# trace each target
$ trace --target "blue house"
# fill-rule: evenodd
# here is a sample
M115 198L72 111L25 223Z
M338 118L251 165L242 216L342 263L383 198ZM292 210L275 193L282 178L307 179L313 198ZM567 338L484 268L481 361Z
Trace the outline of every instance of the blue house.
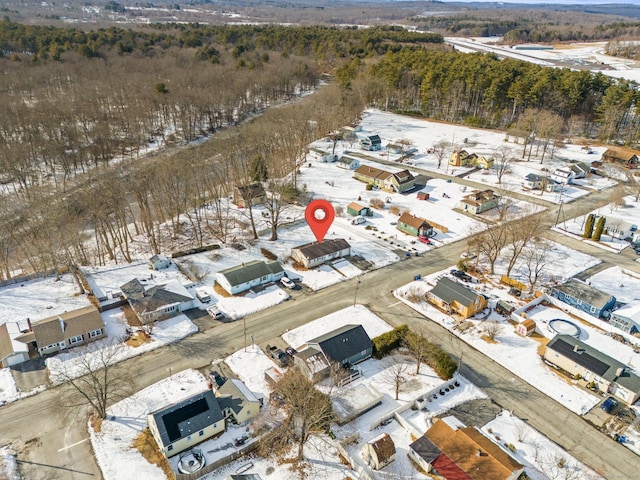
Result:
M322 352L331 363L335 362L341 366L350 366L365 360L371 356L373 344L362 325L347 324L322 336L307 341L308 347Z
M553 287L551 291L551 296L569 305L597 318L607 318L615 305L616 299L614 296L594 288L587 284L576 279L570 279L563 284Z

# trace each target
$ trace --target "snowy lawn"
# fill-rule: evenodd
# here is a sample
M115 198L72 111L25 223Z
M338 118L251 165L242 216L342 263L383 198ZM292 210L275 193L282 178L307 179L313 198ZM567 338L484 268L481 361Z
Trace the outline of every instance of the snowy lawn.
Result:
M17 388L16 384L9 368L0 368L0 404L7 402L11 402L16 400L20 398L20 393Z
M63 352L49 358L46 361L50 379L55 385L64 381L65 377L75 378L87 373L86 365L92 365L92 358L98 359L103 348L116 349L112 357L114 362L119 362L132 357L161 347L177 341L197 332L197 327L183 314L154 324L150 341L137 347L121 344L114 348L114 343L125 331L126 327L124 316L119 308L102 314L105 321L110 338L99 340L84 347Z
M616 266L597 273L588 279L592 286L603 291L614 295L619 302L627 303L640 298L640 274Z
M393 328L365 307L361 305L356 305L333 313L315 320L285 333L281 336L288 344L294 348L299 349L308 341L330 332L346 324L362 325L368 336L372 339L382 334L392 330Z
M515 449L514 455L519 462L525 466L525 471L531 480L552 480L562 478L572 478L584 480L594 480L603 478L570 455L563 449L544 436L520 419L512 415L508 411L503 411L492 421L485 425L482 429L484 433L505 447L512 445ZM560 466L562 462L564 466Z
M227 365L235 372L242 381L252 392L260 394L268 399L271 390L270 386L266 383L264 372L270 368L274 367L275 363L265 354L259 346L254 344L247 346L246 351L242 349L235 352L224 360Z
M15 454L12 449L8 446L0 446L0 478L4 480L20 480L21 478L19 471L18 465Z

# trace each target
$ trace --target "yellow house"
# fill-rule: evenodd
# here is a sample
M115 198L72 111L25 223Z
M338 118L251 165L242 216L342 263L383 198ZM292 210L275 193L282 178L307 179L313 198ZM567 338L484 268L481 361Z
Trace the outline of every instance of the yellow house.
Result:
M487 301L485 297L471 289L446 277L442 277L434 287L427 295L428 301L449 313L455 313L459 315L463 318L468 318L485 309L487 305Z
M478 156L476 155L471 161L472 164L479 168L485 169L486 170L492 168L494 164L494 158L492 157Z
M456 166L466 166L469 162L469 158L470 154L465 150L457 150L452 152L449 158L449 165Z
M225 430L225 420L221 409L216 398L211 390L207 390L177 403L168 406L148 415L148 424L151 432L157 443L160 450L166 457L170 457L210 438Z
M235 379L228 379L216 392L216 397L223 412L224 417L236 424L241 424L247 422L258 414L262 405L261 400L240 381Z

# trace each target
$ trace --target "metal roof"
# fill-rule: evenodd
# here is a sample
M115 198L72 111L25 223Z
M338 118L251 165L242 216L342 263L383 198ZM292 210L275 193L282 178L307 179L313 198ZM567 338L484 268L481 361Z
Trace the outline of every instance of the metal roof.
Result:
M226 278L231 286L241 285L256 279L272 274L283 272L282 266L276 261L266 262L262 260L255 260L223 270L218 273Z
M163 445L166 446L203 429L213 424L223 420L223 415L217 400L212 390L207 390L179 402L157 411L151 414L154 419L158 429Z

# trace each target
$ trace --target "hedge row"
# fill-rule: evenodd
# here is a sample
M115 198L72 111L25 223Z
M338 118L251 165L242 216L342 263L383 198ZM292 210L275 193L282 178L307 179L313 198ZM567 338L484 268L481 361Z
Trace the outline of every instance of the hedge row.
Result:
M208 251L220 249L220 245L216 244L204 246L202 247L198 247L182 251L172 253L172 258L177 258L189 255L203 252Z

